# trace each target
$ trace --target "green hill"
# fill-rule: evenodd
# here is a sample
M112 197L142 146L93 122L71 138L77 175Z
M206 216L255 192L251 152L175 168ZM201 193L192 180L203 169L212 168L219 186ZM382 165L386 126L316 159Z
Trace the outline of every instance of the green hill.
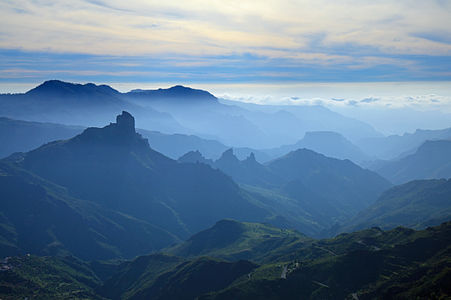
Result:
M300 253L294 260L263 266L255 270L248 279L243 279L223 290L199 297L199 299L357 299L445 299L451 295L450 285L451 281L451 223L445 223L441 226L418 232L412 230L396 229L386 235L391 238L400 234L405 238L398 240L386 241L384 248L374 247L367 249L350 249L344 253L331 253L327 256L316 259L304 259L304 254ZM358 243L360 239L353 240Z
M242 259L250 260L256 262L262 262L275 255L281 255L291 250L293 246L302 243L308 243L313 240L293 230L282 229L266 224L237 222L232 220L221 220L212 227L208 229L196 234L183 243L166 250L169 253L176 255L185 257L210 256L225 259L231 261Z

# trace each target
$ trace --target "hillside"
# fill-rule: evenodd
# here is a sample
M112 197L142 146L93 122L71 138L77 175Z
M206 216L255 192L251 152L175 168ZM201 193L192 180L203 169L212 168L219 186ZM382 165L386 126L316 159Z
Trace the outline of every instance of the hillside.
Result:
M451 295L450 283L451 273L449 266L451 262L449 256L451 249L451 223L444 223L443 225L423 231L417 232L411 230L407 232L407 237L400 240L393 240L384 247L372 246L364 246L372 240L363 240L355 239L354 242L362 245L361 249L351 250L342 254L330 251L329 256L320 259L308 260L303 259L302 252L286 263L263 266L252 272L251 279L243 279L223 290L199 297L199 299L338 299L373 299L378 296L385 299L446 298ZM389 237L404 232L404 229L400 228L387 233Z
M261 262L270 257L276 253L280 255L288 250L293 244L303 242L307 243L313 240L293 230L279 229L268 224L250 223L244 223L231 220L222 220L217 222L214 226L206 230L199 232L183 243L164 251L175 255L184 257L209 256L225 259L230 261L234 261L242 259L251 260L255 262Z
M80 200L69 196L64 188L44 180L19 168L0 162L0 196L2 203L0 210L0 257L30 253L38 255L66 255L71 254L86 260L93 259L107 259L121 257L132 257L161 249L179 240L176 236L150 223L113 210L94 203Z
M399 227L389 231L373 228L352 233L341 234L332 239L314 240L302 240L303 236L297 236L298 240L272 249L274 253L259 265L245 260L224 261L216 258L194 256L183 258L162 253L143 256L116 265L106 280L100 280L92 264L87 264L70 257L59 258L30 256L6 258L0 264L0 297L7 299L14 297L68 298L116 299L309 299L372 299L381 297L385 299L447 299L451 294L450 284L451 222L419 231ZM217 254L227 253L236 237L256 242L260 238L268 240L264 233L280 241L284 241L280 230L260 224L239 223L234 221L226 220L187 241L181 250L192 249L199 239ZM248 249L256 258L263 251L257 246ZM218 239L218 234L225 234L230 237L225 243Z

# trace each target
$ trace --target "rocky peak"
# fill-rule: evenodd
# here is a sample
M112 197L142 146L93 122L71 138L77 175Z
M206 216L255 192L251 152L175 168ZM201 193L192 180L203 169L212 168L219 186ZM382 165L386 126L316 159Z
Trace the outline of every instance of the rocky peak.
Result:
M129 113L125 111L122 111L122 114L118 115L116 118L116 124L117 128L126 132L130 132L134 133L135 131L135 120L133 116Z

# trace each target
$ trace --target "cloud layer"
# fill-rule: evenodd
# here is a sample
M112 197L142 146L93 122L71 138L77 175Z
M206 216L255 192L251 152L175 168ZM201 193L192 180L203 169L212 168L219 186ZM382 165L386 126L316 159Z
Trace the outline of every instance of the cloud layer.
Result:
M348 0L342 1L271 0L267 1L245 0L200 0L178 1L131 0L127 1L109 0L5 0L0 3L0 46L2 58L0 80L26 77L30 78L71 74L93 78L122 78L132 80L156 77L205 80L213 76L219 80L247 81L300 80L347 81L370 80L382 81L386 80L451 79L451 2L446 0L428 1L409 0L387 1ZM45 53L51 67L37 64L33 57L41 58Z

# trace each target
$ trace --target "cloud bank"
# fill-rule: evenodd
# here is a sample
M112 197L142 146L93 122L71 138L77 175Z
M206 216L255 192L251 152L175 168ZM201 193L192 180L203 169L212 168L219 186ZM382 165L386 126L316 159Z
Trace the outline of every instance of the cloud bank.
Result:
M102 80L113 78L132 80L158 77L204 81L213 76L219 81L301 81L430 80L451 80L451 40L451 6L449 1L368 1L364 0L330 1L279 0L265 1L243 0L218 1L214 0L166 1L140 0L119 1L87 0L5 0L0 3L0 48L2 52L0 80L45 77L69 74ZM37 64L35 58L46 56L48 63Z

